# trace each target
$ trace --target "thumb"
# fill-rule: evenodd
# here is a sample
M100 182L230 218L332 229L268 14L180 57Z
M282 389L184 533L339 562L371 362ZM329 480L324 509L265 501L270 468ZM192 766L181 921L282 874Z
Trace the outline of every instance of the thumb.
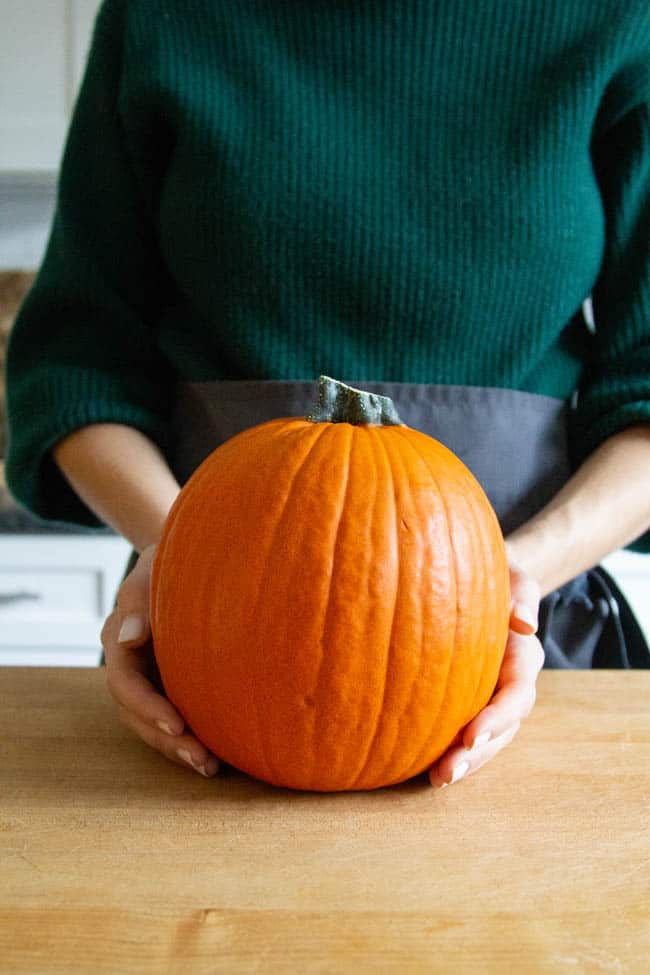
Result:
M139 644L150 638L151 634L149 615L149 600L151 569L156 546L152 544L142 551L134 567L122 583L119 589L116 602L119 619L118 644L130 643Z
M539 606L541 599L541 588L539 582L534 578L513 557L506 541L506 549L508 556L510 579L511 601L510 609L511 613L510 625L514 631L524 635L531 635L537 631L538 625Z

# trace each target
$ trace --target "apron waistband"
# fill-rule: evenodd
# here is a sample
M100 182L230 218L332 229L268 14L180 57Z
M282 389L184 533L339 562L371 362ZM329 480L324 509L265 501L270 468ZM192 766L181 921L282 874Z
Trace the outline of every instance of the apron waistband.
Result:
M568 405L564 400L516 390L473 386L342 380L352 386L392 398L403 423L436 438L455 453L475 475L493 505L504 534L508 534L546 504L570 476L567 429ZM170 465L181 486L216 446L249 427L282 416L305 416L318 397L318 381L223 380L198 382L178 382L171 420L171 450Z

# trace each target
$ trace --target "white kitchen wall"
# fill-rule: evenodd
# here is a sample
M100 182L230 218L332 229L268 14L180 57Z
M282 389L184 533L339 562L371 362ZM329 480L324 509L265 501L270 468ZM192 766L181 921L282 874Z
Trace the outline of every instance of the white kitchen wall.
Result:
M100 0L0 0L0 170L52 172L58 169L65 136L85 62L92 27Z
M40 264L50 227L56 195L56 180L68 128L86 61L93 25L101 0L0 0L0 269L34 269Z
M40 173L21 173L13 171L0 174L0 271L18 269L32 270L40 266L49 233L54 210L56 194L56 174Z

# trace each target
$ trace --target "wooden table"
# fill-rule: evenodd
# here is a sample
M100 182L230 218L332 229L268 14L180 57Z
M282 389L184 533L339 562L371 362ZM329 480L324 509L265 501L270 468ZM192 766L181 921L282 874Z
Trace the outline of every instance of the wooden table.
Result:
M432 790L425 775L395 787L363 793L319 794L276 789L231 769L211 781L171 763L136 739L118 722L102 669L1 668L0 969L3 973L107 973L282 972L517 973L650 973L650 672L541 672L536 707L508 748L475 774L445 790Z

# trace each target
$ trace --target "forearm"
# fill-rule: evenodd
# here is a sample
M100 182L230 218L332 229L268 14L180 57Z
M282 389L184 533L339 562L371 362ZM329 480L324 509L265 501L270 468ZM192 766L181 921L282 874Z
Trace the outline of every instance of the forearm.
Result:
M159 539L166 516L180 489L179 485L164 456L155 443L136 428L116 423L97 423L77 429L60 440L52 449L54 459L75 492L99 518L129 541L138 552Z
M539 582L543 596L597 563L606 555L630 543L650 528L650 424L632 426L606 440L582 465L551 501L532 518L506 538L509 556Z

